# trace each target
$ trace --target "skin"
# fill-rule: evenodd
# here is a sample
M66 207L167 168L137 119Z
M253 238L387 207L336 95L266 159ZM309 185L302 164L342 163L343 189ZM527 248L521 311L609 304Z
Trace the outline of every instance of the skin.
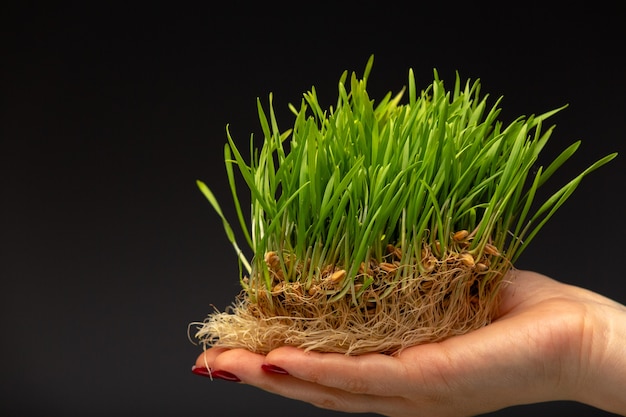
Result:
M514 271L506 278L512 282L503 289L503 300L496 320L484 328L440 342L411 347L396 356L373 354L354 356L332 353L307 352L293 347L282 347L263 355L240 349L211 348L199 355L193 369L196 374L214 377L245 383L282 396L307 402L322 408L348 412L372 412L388 416L472 416L516 405L559 400L572 400L626 416L626 307L598 294L579 287L568 285L531 271Z

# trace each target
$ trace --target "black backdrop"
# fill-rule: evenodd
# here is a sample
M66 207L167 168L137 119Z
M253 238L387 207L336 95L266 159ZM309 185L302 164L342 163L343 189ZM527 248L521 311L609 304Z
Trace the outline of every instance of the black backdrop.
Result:
M147 415L156 416L253 415L294 416L339 415L239 384L203 379L189 373L200 348L187 340L187 324L204 318L213 305L225 307L238 291L236 258L222 230L221 223L195 186L196 178L209 182L231 216L222 157L226 123L242 145L252 132L260 136L255 101L273 92L278 119L286 129L291 120L286 104L297 102L313 84L330 105L335 97L337 80L344 69L361 73L370 54L376 56L369 89L375 99L405 86L409 66L423 86L431 81L434 67L451 87L456 69L464 80L480 78L484 91L494 97L504 96L502 119L538 113L569 103L570 107L552 119L557 126L546 153L553 154L581 138L581 149L554 181L563 182L602 156L617 150L618 158L587 178L519 260L517 267L536 270L626 302L626 286L622 267L625 226L621 202L625 181L626 73L623 61L626 16L613 5L550 11L539 5L523 4L496 11L477 5L461 9L447 4L425 6L386 2L313 3L253 6L234 2L228 7L192 3L86 2L14 3L1 5L0 219L1 333L0 410L25 415ZM508 408L491 415L602 416L608 414L568 401Z

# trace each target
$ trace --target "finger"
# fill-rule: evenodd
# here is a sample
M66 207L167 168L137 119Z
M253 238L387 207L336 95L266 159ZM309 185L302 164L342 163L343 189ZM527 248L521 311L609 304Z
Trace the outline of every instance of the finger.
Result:
M200 354L197 358L194 366L200 368L213 369L213 363L216 357L222 353L228 350L227 348L212 347L212 348L207 349Z
M331 388L336 388L349 393L382 396L399 395L406 392L406 367L396 358L382 354L368 354L356 356L351 356L338 353L320 353L289 347L281 347L270 352L266 357L267 363L280 367L299 379Z
M383 397L379 398L371 395L357 394L299 379L295 376L280 374L264 371L262 365L268 365L267 358L263 355L253 353L243 349L234 349L212 348L200 355L197 361L197 366L208 366L215 372L225 372L236 377L241 382L287 398L307 402L321 408L347 412L369 412L373 411L383 413L394 409L402 399L391 397Z
M243 349L211 348L199 355L192 370L195 374L205 376L214 379L223 379L236 382L243 382L258 377L262 372L261 366L264 362L264 355L256 354Z
M515 269L508 272L504 280L504 284L501 290L501 299L495 320L509 316L517 311L528 307L529 304L534 304L547 298L542 294L558 294L562 292L563 284L553 279L541 274L532 271L520 270Z
M212 372L224 373L234 376L238 380L244 383L249 384L265 376L261 366L265 361L265 355L254 353L244 349L229 349L221 352L212 360Z
M374 413L388 415L406 402L405 398L387 396L383 397L373 395L352 393L336 388L330 387L299 379L289 375L269 375L263 378L248 382L264 390L284 397L309 403L320 408L350 413Z

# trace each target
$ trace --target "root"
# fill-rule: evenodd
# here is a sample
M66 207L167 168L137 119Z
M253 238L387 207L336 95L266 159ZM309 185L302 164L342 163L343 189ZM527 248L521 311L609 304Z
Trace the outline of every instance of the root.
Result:
M380 280L391 272L388 264L377 264L375 276L378 280L357 298L358 283L344 296L337 298L331 289L341 270L333 270L315 286L306 290L300 282L283 282L275 286L272 291L258 290L255 297L251 297L250 289L243 291L226 311L212 313L199 327L195 336L205 348L212 346L247 349L253 352L265 354L278 347L287 345L315 351L343 353L353 355L375 352L393 355L408 347L429 342L435 342L480 328L491 322L499 304L498 291L507 268L481 270L459 258L453 262L442 261L429 273L411 265L412 271L391 282Z

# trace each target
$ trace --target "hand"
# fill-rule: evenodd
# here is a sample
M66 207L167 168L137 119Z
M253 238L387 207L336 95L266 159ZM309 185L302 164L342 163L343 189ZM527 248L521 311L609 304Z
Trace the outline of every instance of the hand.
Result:
M308 402L319 407L348 412L372 412L390 416L471 416L515 405L557 400L579 401L611 412L626 415L626 307L600 295L581 288L564 284L530 271L512 271L506 279L512 282L503 289L503 299L497 319L484 328L437 343L424 344L408 348L396 356L373 354L350 356L334 353L307 352L293 347L283 347L273 350L265 356L240 349L210 348L196 359L194 373L208 375L211 368L212 377L240 381L279 395Z

